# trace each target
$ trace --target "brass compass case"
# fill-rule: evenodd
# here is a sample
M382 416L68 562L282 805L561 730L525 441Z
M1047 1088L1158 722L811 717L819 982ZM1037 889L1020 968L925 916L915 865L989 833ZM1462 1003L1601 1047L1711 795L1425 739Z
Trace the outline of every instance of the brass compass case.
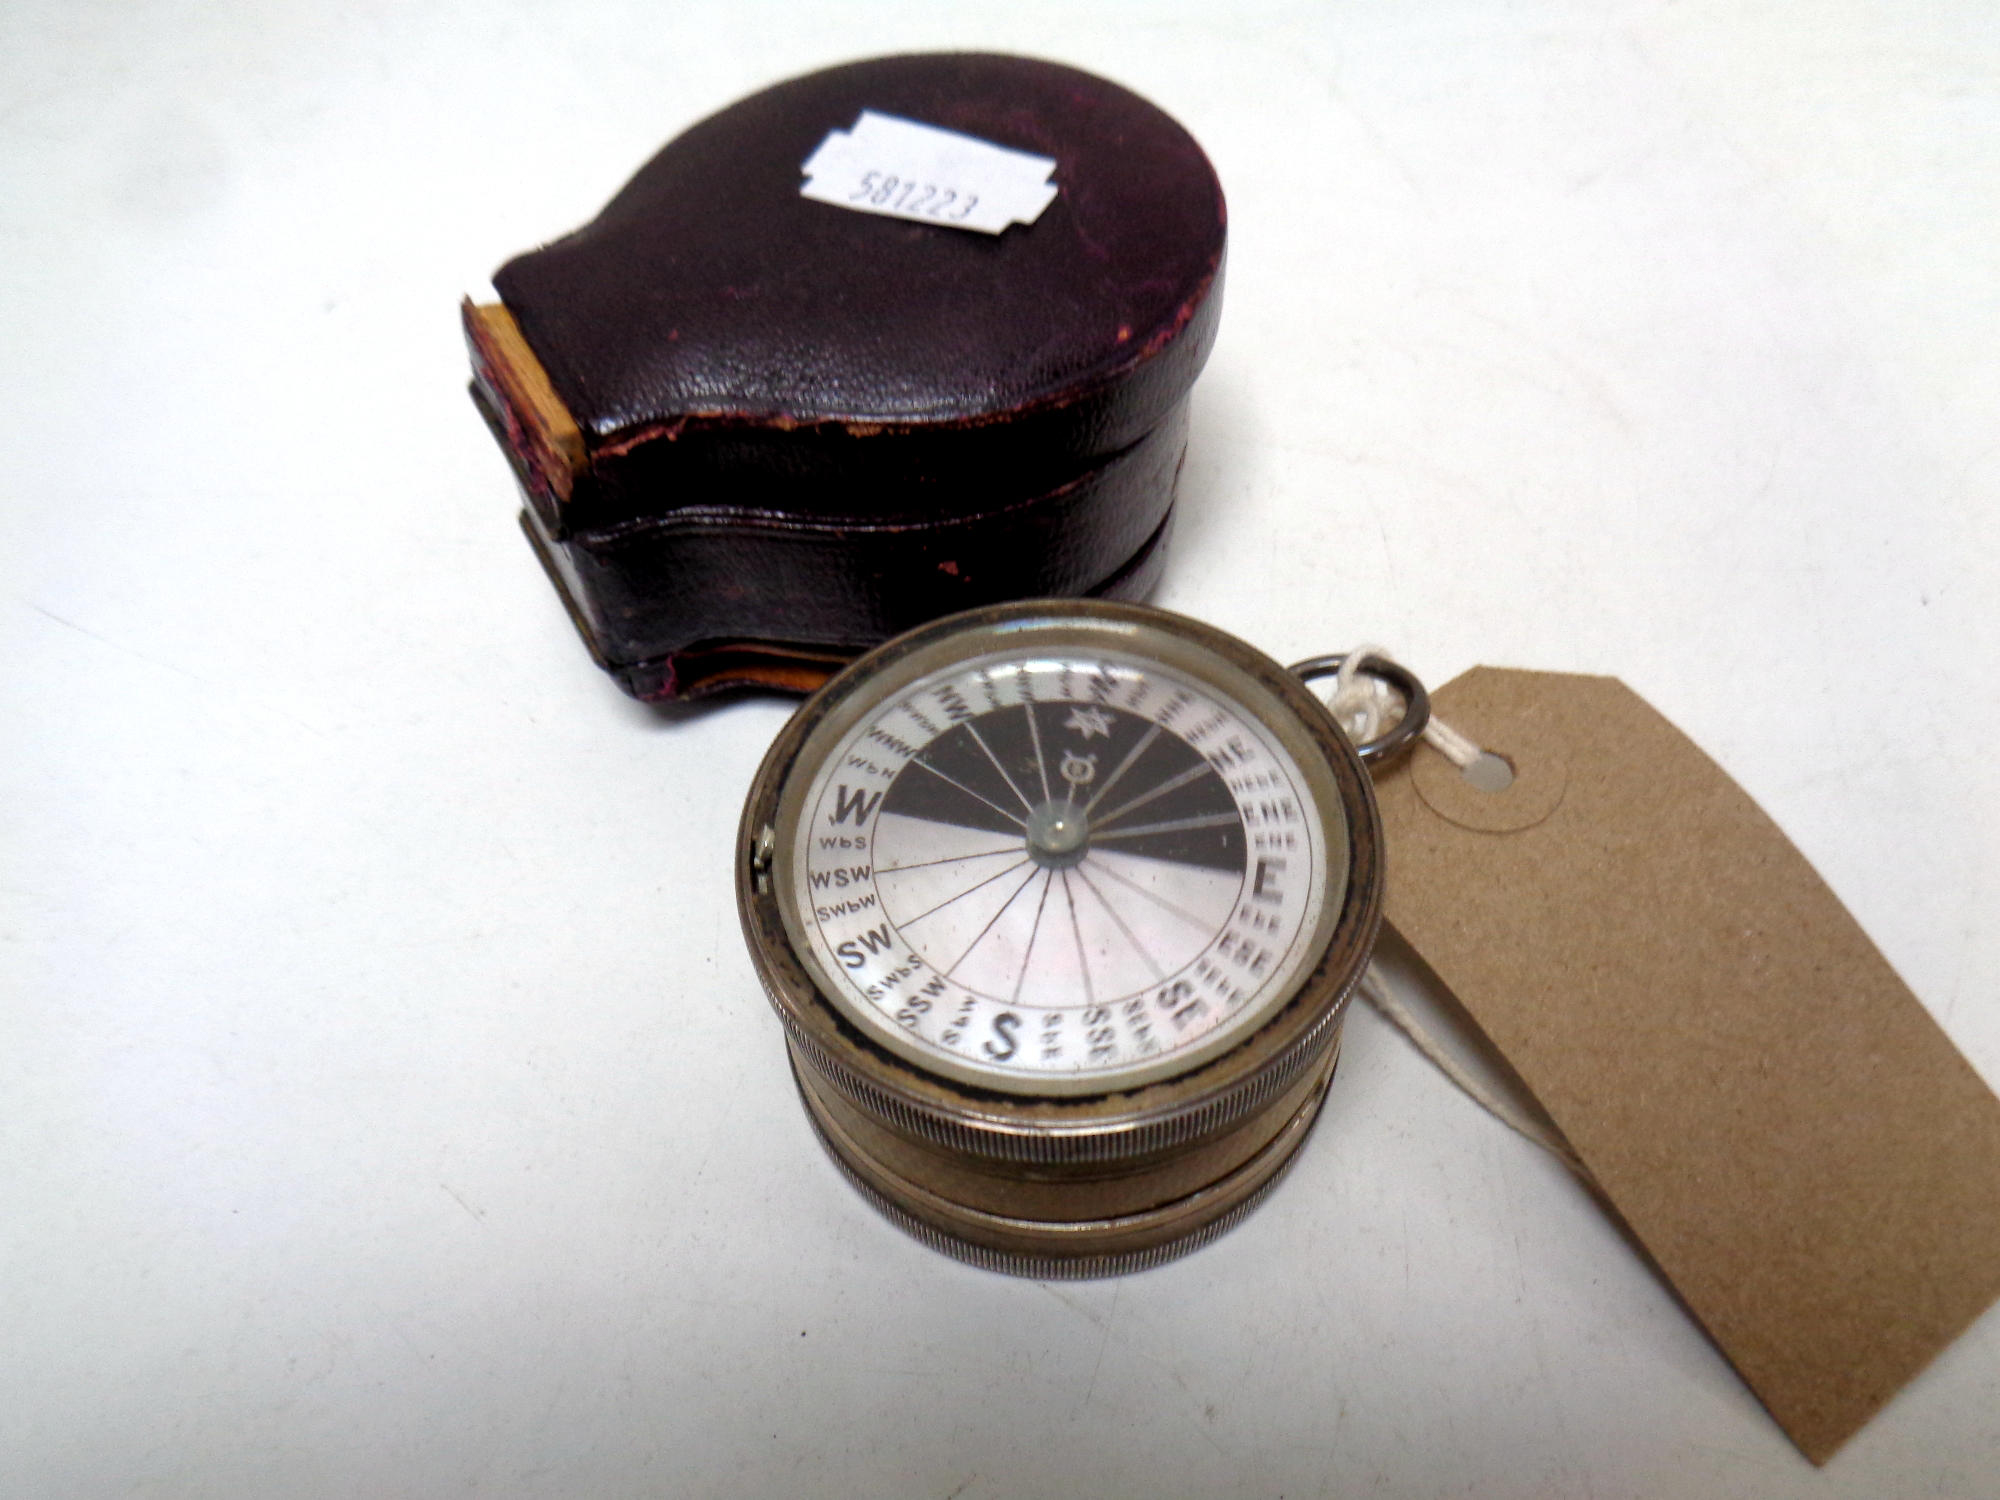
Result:
M1373 950L1382 904L1381 832L1367 774L1351 745L1303 682L1242 642L1198 622L1143 606L1068 600L999 605L933 622L886 644L847 668L801 708L770 748L746 803L737 856L738 905L757 971L787 1032L792 1066L810 1118L837 1163L875 1205L927 1243L984 1266L1038 1277L1112 1274L1159 1262L1217 1235L1262 1200L1308 1134L1334 1069L1345 1002Z

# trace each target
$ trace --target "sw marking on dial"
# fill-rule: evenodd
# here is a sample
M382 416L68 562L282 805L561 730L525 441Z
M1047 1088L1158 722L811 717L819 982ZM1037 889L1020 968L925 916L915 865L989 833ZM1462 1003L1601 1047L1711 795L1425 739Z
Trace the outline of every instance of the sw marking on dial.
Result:
M1123 1089L1192 1066L1238 1041L1290 993L1327 886L1326 854L1304 777L1275 737L1218 691L1142 658L988 655L941 671L859 718L820 769L807 796L793 867L807 941L844 1012L899 1053L957 1076L1011 1092Z

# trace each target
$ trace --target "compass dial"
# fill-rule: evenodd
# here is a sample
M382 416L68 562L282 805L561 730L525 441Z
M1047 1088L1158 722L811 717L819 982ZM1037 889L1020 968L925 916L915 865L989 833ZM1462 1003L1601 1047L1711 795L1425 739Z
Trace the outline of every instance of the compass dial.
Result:
M790 834L789 885L801 944L838 1007L876 1041L938 1073L1004 1092L1055 1095L1120 1091L1187 1069L1227 1049L1292 991L1322 916L1345 889L1344 826L1270 727L1224 689L1172 664L1125 649L1057 650L1001 645L899 685L856 714L815 771Z
M1382 911L1381 835L1365 769L1326 711L1297 678L1221 631L1153 609L1096 601L1044 601L991 606L925 626L862 657L808 702L774 741L748 797L739 837L738 897L751 954L783 1025L806 1113L837 1163L875 1204L924 1241L983 1265L1033 1276L1102 1275L1155 1263L1220 1233L1268 1193L1309 1132L1333 1074L1346 998L1367 962Z

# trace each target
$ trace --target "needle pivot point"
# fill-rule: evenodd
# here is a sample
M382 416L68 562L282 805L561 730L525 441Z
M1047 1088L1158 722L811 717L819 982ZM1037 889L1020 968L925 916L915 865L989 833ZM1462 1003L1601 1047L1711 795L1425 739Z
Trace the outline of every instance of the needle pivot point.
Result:
M1082 861L1089 849L1090 826L1084 810L1067 801L1050 800L1042 803L1031 811L1026 824L1027 846L1030 857L1042 868L1056 870L1070 868Z

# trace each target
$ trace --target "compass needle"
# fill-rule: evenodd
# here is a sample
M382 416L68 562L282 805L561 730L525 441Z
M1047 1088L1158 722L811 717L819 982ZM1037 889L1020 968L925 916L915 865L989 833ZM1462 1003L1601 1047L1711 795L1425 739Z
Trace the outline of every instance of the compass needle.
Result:
M1159 724L1151 724L1141 737L1099 788L1086 805L1086 813L1091 812L1124 774L1154 742L1162 732Z
M1196 781L1204 776L1216 776L1213 770L1205 761L1189 767L1103 817L1095 820L1098 826L1118 820L1143 805Z
M1044 883L1027 943L1024 949L1018 974L1009 1003L1018 1003L1031 961L1042 918L1047 904L1050 887L1053 883L1053 871L1043 870Z
M1048 776L1048 772L1037 725L1034 700L1030 699L1021 705L1026 716L1036 764L1045 802L1053 800Z
M952 964L940 971L948 978L963 964L987 937L1004 914L1040 871L1032 868L1029 874L988 921L971 943Z
M1216 926L1214 918L1196 916L1144 886L1120 874L1106 864L1100 863L1097 867L1098 873L1129 889L1174 916L1200 930L1206 935L1212 935Z
M1077 954L1078 974L1086 1005L1095 1005L1087 954L1078 920L1074 895L1070 885L1070 870L1062 870L1062 876L1064 893Z
M985 739L980 735L974 722L966 721L963 727L992 763L1010 789L1021 803L1024 810L1032 810L1033 804L1020 789Z
M945 856L940 858L893 865L877 865L874 872L878 876L934 867L946 864L993 857L1019 852L1020 845L1016 843L989 850Z
M1134 934L1130 927L1091 879L1083 867L1079 866L1075 872L1098 901L1128 943L1152 972L1155 980L1164 981L1167 977L1167 973Z
M911 917L901 919L899 925L906 928L967 897L1003 878L1031 862L1023 859Z
M1332 1072L1343 1008L1381 919L1379 828L1358 757L1305 685L1221 631L1143 607L1090 600L999 605L924 626L862 657L811 698L771 745L745 811L737 891L760 980L782 1019L807 1111L837 1161L877 1203L930 1242L988 1265L1040 1276L1100 1274L1152 1263L1217 1233L1267 1192L1308 1131Z
M990 799L947 774L928 762L919 758L910 762L960 791L974 798L998 814L1019 826L1025 827L1025 819L1004 809Z
M1184 818L1112 831L1099 831L1093 836L1099 840L1145 837L1169 833L1217 827L1241 826L1241 815L1233 811Z

